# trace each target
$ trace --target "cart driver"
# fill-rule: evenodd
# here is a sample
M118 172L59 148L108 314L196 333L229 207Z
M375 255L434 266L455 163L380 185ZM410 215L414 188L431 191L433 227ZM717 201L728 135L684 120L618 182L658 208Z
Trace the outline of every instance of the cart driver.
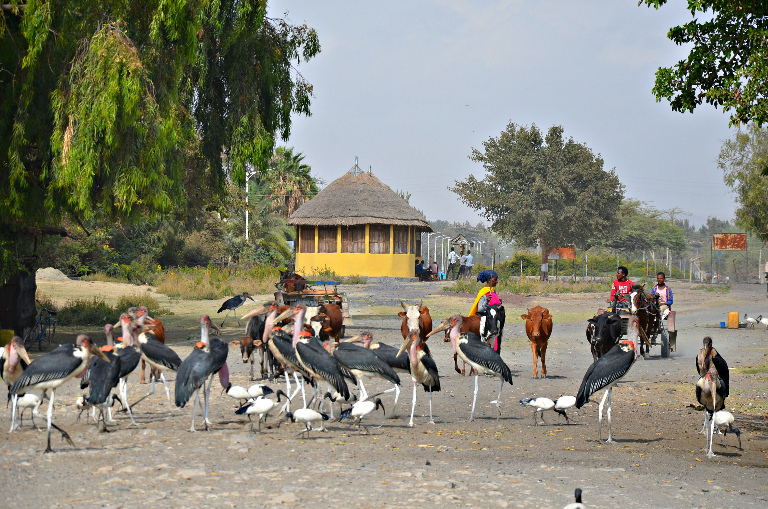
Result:
M665 272L657 272L657 283L653 288L651 294L659 296L660 312L663 320L670 313L673 302L673 295L670 287L665 284Z
M610 302L613 303L615 297L618 295L618 300L617 307L625 308L629 308L629 303L625 296L629 294L633 285L633 283L627 278L628 274L628 269L624 266L618 266L616 274L617 278L613 281L610 294Z

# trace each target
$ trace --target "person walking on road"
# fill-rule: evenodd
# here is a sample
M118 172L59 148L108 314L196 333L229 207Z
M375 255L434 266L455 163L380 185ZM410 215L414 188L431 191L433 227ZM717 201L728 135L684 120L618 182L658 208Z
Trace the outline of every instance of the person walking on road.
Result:
M466 266L467 255L466 254L462 254L460 258L460 265L459 272L457 278L457 279L466 277L465 276Z
M453 279L455 280L457 276L456 263L458 260L458 256L455 252L454 248L451 246L448 257L449 263L448 267L446 271L446 279ZM452 273L453 277L450 277Z
M466 262L465 277L472 279L473 257L471 253L471 250L468 250L467 253Z

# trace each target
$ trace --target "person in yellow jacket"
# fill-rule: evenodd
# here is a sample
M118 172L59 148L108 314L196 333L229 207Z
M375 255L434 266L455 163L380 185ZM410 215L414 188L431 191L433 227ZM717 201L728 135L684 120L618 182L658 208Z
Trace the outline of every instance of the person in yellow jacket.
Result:
M495 291L495 288L498 281L498 273L489 269L478 274L477 281L485 283L487 285L480 289L468 316L472 316L478 314L483 315L490 305L500 305L501 301Z

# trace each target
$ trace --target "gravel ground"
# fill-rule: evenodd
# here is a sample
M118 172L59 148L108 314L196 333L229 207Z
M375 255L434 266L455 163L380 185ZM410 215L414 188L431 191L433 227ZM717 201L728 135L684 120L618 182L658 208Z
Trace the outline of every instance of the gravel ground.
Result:
M735 425L741 429L744 449L738 450L736 437L729 434L723 447L715 436L717 458L707 459L701 427L702 413L694 408L695 356L706 334L733 368L757 365L768 360L768 332L764 328L729 330L714 328L731 311L768 316L768 302L762 285L736 287L728 294L711 293L673 282L678 316L678 348L669 359L662 359L656 346L647 360L638 360L624 381L613 391L613 444L597 441L597 402L573 413L570 426L549 412L544 425L534 426L532 409L519 405L521 397L574 395L592 359L584 337L585 321L606 298L596 294L537 297L502 295L509 319L501 354L514 373L514 385L503 388L501 419L489 401L496 397L498 381L481 377L475 421L468 423L474 380L455 373L450 345L435 337L429 341L440 372L443 391L433 396L435 424L428 424L428 395L418 387L414 428L407 427L413 385L404 379L395 419L392 393L382 396L388 414L374 413L366 418L370 435L361 434L347 423L329 422L327 432L312 432L308 438L299 435L301 424L284 423L278 428L274 417L261 433L250 433L247 419L234 415L235 402L213 387L211 413L213 431L190 433L191 408L177 409L172 417L162 388L136 406L137 428L120 412L111 433L99 433L93 423L77 422L74 400L81 392L73 380L57 391L54 421L68 431L76 446L64 444L54 430L52 445L56 454L43 454L46 436L25 419L22 431L0 434L5 482L0 487L2 507L56 506L155 507L179 506L256 507L298 503L368 507L441 505L467 507L561 507L572 501L574 488L581 487L588 507L768 507L768 435L765 421L767 374L731 374L732 389L727 408L738 408ZM371 329L376 340L400 346L398 303L422 301L431 308L435 323L453 313L468 311L473 296L443 293L444 283L380 282L343 288L350 296L353 324L347 328L347 336ZM518 315L538 303L551 309L555 323L547 354L548 378L532 380L532 356ZM182 309L217 308L218 303L175 303L174 315L166 320L169 342L184 358L193 346L188 338L196 321ZM249 386L246 367L232 348L229 362L233 384ZM147 393L149 385L138 385L138 373L129 378L129 395L132 401ZM39 292L66 292L66 283L40 281ZM224 340L238 339L243 329L235 326L223 329ZM10 410L0 411L0 427L10 428ZM371 393L388 387L381 381L365 384ZM176 375L169 373L171 389Z

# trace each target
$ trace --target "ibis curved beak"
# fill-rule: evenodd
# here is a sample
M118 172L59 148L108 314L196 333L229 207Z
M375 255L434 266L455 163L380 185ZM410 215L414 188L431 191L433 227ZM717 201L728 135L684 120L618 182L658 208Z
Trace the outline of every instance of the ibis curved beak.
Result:
M94 344L91 344L90 351L92 354L96 355L105 361L109 363L111 363L111 362L101 349Z
M431 331L426 337L428 338L437 333L446 330L451 327L450 326L450 319L446 319L446 320L442 322L439 326Z

